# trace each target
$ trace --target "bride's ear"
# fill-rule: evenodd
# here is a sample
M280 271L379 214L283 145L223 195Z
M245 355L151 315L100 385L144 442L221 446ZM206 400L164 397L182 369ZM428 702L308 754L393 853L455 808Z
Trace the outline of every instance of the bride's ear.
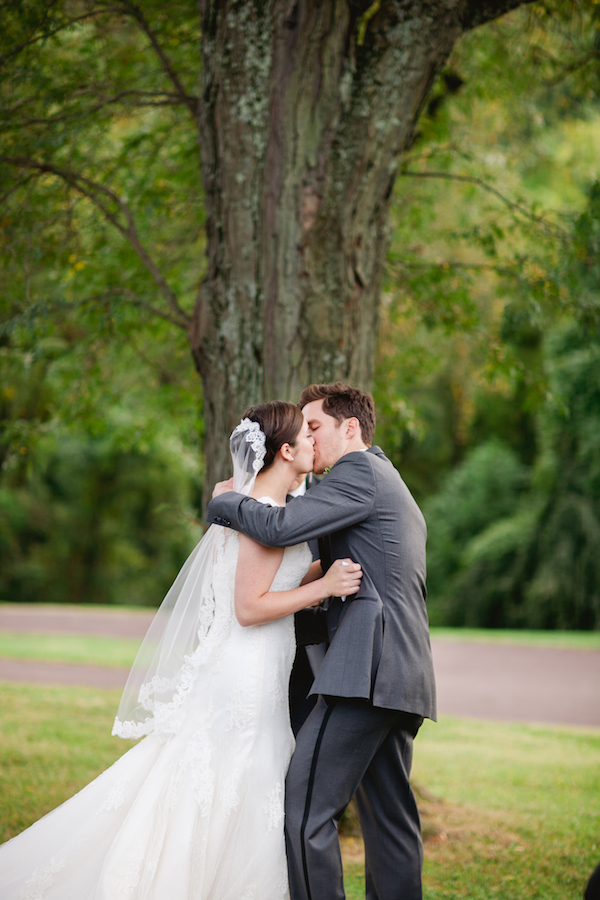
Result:
M287 461L293 461L294 457L292 448L291 448L289 443L284 443L281 447L279 451L283 459Z

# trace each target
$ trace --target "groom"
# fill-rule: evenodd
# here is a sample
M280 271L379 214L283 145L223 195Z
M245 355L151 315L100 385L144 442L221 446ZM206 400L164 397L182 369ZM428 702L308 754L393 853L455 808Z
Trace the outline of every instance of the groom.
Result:
M355 793L365 843L367 900L421 900L422 845L418 812L409 781L414 739L424 717L435 718L435 687L425 600L425 521L403 480L379 448L372 445L376 416L371 396L340 382L306 387L299 402L315 441L315 473L329 472L322 482L284 508L269 507L227 490L227 483L218 484L208 510L208 521L237 529L265 545L284 547L318 537L324 571L337 558L348 557L362 564L363 576L360 591L352 598L333 597L325 613L329 647L311 691L319 700L299 733L286 784L286 839L292 900L343 900L344 892L337 826L341 814Z

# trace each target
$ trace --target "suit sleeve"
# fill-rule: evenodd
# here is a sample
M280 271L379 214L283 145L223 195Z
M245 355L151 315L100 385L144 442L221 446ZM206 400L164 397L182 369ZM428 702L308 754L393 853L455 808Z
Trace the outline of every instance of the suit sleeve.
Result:
M367 518L373 506L375 498L375 480L372 466L365 453L355 452L341 459L323 481L285 507L269 507L255 500L231 491L211 500L208 509L208 521L212 524L220 524L238 531L267 546L284 547L320 537L350 527Z

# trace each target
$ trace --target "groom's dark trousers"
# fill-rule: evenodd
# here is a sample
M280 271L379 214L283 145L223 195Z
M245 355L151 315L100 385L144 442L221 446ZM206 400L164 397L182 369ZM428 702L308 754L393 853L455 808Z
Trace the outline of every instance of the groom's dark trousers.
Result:
M363 575L359 591L353 598L332 598L327 609L311 611L324 618L329 646L310 692L320 698L299 733L286 788L291 900L340 900L344 897L336 829L338 819L355 791L365 840L368 900L419 900L422 853L418 815L408 783L414 738L423 717L435 718L435 686L425 599L425 556L426 526L422 515L401 477L377 446L363 452L353 452L341 457L321 483L283 508L273 508L233 492L214 498L209 505L209 521L236 529L269 546L285 547L318 537L321 562L325 571L334 559L348 557L362 564Z
M300 731L286 782L286 839L291 897L295 900L344 900L343 875L337 828L337 823L344 809L355 794L365 845L366 897L370 900L421 900L422 841L417 807L409 782L414 738L422 722L422 717L393 710L376 708L367 700L319 696L318 703ZM305 798L305 803L298 804L297 797Z

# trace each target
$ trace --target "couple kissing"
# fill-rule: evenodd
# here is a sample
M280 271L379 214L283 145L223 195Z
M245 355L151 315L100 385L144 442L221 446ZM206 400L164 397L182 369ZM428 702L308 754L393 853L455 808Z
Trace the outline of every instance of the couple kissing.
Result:
M344 900L344 890L337 824L354 795L365 842L366 900L419 900L421 896L422 844L417 806L409 783L414 739L424 717L435 718L435 688L425 601L425 520L399 474L373 441L375 412L371 396L340 382L306 387L297 406L278 400L248 409L230 438L234 478L217 486L207 512L211 526L183 566L153 621L129 675L112 734L141 740L80 792L0 848L0 900L166 900ZM294 741L288 703L288 688L298 635L298 643L324 645L315 681L307 687L311 708ZM303 495L286 503L290 491L311 471L326 476Z

